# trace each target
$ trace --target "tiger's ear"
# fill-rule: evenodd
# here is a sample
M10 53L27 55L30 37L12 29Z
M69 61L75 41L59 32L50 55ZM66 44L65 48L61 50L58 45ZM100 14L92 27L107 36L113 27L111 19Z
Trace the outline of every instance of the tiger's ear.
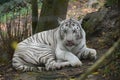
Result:
M83 19L82 17L79 21L80 24L82 24Z
M60 18L58 18L58 22L60 25L63 20Z

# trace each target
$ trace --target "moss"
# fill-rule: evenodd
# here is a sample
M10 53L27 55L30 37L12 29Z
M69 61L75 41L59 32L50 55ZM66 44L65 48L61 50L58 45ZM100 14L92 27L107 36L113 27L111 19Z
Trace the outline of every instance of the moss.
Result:
M106 0L106 5L109 6L113 6L117 4L118 2L118 0Z
M93 32L93 27L90 27L94 25L95 24L91 22L93 21L87 21L89 22L85 22L83 25L84 30L85 29L87 34L92 34Z

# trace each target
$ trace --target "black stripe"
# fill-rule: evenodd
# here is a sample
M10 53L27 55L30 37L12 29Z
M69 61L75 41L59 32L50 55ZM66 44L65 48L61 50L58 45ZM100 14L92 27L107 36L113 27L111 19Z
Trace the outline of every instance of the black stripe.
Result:
M27 44L29 44L25 41L24 41L21 43Z
M45 61L48 61L46 63L49 61L50 64L51 62L56 60L53 58L49 58ZM50 61L48 60L51 59Z
M80 49L84 48L85 45L83 44L81 48L78 50L82 50Z
M53 55L48 55L46 58L45 63L47 63L49 59L55 60L53 57Z
M14 64L19 62L16 61L14 60L11 62L14 63Z
M39 42L38 35L37 33L36 36L36 41Z
M42 32L40 36L42 40L42 42L44 42L43 35L42 37L43 33Z
M45 34L47 35L46 38L47 41L49 46L51 46L51 44L49 40L49 36L52 37L51 31L49 31ZM50 36L50 34L51 34L51 35Z
M23 58L20 56L19 57L20 59L27 63L30 63L28 62Z
M83 58L84 56L85 51L84 50L81 54L80 58L83 59L85 58Z
M34 42L34 36L36 35L32 35L30 38L32 43L33 40Z
M39 63L33 58L27 54L26 55L28 56L36 62L37 65ZM28 51L28 53L29 53L29 52ZM34 63L34 65L35 65L35 64Z
M49 58L46 63L48 64L46 65L49 65L56 60ZM51 59L50 61L48 60ZM49 61L49 62L48 63L48 61Z
M55 39L55 31L53 31L53 42L56 42L54 41Z
M54 46L57 42L56 39L56 37L55 35L57 34L55 34L57 30L54 30L53 33L53 40L54 44L53 42ZM58 28L57 27L57 29L58 29Z
M40 59L41 59L47 56L48 56L52 55L48 53L49 54L46 54L40 57Z
M22 65L18 65L13 67L21 69L20 66Z
M22 70L26 71L26 69L24 65L21 66L23 66L22 69Z
M64 39L64 36L62 36L62 30L60 28L59 32L61 40L62 39Z
M43 47L41 48L41 50L37 48L30 48L33 49L31 51L36 50L36 51L46 51L47 49L44 50L43 48L45 48ZM43 49L43 50L42 49Z
M44 51L44 54L40 57L43 57L47 55L53 55L49 52L51 51Z
M31 43L32 41L32 36L28 38L28 42Z
M39 38L39 32L37 35L38 39L37 39L40 44L41 42Z
M49 35L44 35L47 33L43 33L45 34L43 35L42 36L44 40L43 40L45 45L46 44L47 44L45 40L47 40L44 38L48 36Z
M41 59L49 54L48 52L47 54L43 54L45 55L39 57L39 60L41 64Z
M80 29L80 33L81 37L79 38L83 38L82 31L81 27Z
M72 20L70 17L69 24L69 28L70 28Z

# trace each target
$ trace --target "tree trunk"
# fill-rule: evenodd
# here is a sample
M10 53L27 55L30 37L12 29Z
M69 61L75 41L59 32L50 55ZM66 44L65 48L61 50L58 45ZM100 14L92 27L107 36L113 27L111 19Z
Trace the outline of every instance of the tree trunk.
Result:
M32 33L34 34L37 26L38 18L38 5L37 0L31 0L32 6Z
M67 18L66 17L68 2L70 0L43 0L43 3L40 16L39 18L38 25L36 29L36 32L44 31L45 30L52 29L58 27L58 23L57 20L59 17L63 19Z
M120 0L118 0L117 5L119 13L120 11Z

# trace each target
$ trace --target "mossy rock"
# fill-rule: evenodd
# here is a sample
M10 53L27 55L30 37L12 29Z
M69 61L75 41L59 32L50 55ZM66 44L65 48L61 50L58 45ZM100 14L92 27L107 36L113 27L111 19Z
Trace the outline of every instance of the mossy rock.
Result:
M88 14L84 17L82 25L85 30L87 34L87 36L89 36L96 32L100 31L101 29L101 27L99 26L103 20L108 11L108 9L106 8L101 8L99 11Z

